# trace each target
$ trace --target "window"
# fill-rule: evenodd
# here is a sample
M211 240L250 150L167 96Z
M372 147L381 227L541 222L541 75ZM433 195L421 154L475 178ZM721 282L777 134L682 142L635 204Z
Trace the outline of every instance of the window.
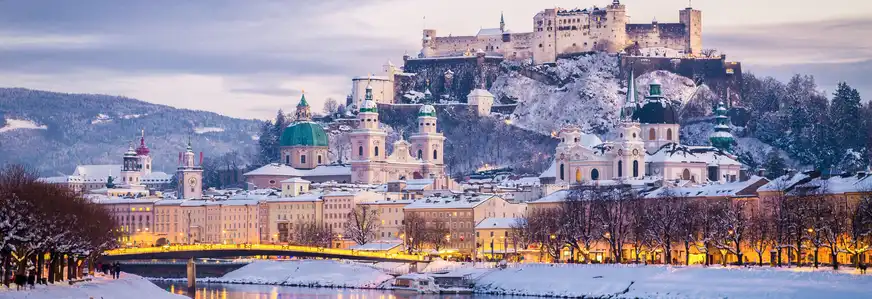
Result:
M634 160L633 163L633 177L639 177L639 164L638 160Z
M649 131L649 140L655 140L656 138L656 133L654 129L652 127Z
M682 173L682 179L685 180L690 180L691 178L691 174L689 170L688 169L684 169Z
M358 152L358 154L361 158L363 155L363 148L364 147L360 146Z
M323 156L319 155L317 157L317 162L319 165L322 164L322 157Z
M623 176L623 165L622 161L618 161L617 166L618 170L617 171L618 175L617 175L619 178Z
M560 167L559 172L560 170L560 180L565 180L565 177L564 164L561 164Z
M290 164L290 155L286 155L285 164L288 165Z
M306 163L306 155L301 155L300 158L300 163Z
M380 156L379 155L379 147L377 146L376 145L375 150L374 152L376 157Z
M672 140L672 132L671 128L667 130L667 137L666 139L670 141Z
M436 160L437 158L437 150L433 150L433 159Z
M595 181L599 179L599 173L597 169L593 169L592 171L591 169L591 180L593 180Z
M575 178L576 182L579 183L582 181L582 174L580 169L576 169Z

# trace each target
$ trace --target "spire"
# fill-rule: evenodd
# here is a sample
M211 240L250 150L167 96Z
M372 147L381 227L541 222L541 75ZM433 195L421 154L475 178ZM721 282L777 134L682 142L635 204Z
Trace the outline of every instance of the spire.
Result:
M627 94L623 108L621 110L621 120L628 121L631 119L635 109L637 105L637 92L635 87L634 70L631 66L627 82Z
M373 99L371 81L371 76L370 74L368 81L367 79L367 84L365 94L365 101L372 101Z
M188 138L186 151L189 152L193 152L192 146L191 135L189 135Z
M144 129L141 130L140 144L138 148L136 150L137 155L143 156L147 156L150 152L144 141Z
M505 23L504 16L503 12L501 12L500 23L500 28L501 32L505 32Z
M302 91L301 99L296 108L296 121L311 121L311 109L305 97L305 91Z
M725 151L730 152L734 141L734 139L729 126L729 118L723 100L715 107L714 111L716 122L713 133L711 134L709 139L712 145L717 148Z

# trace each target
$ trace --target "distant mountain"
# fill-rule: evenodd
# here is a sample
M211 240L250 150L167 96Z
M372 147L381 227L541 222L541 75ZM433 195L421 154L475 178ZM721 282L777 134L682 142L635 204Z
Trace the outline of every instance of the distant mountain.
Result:
M257 150L256 138L262 121L237 119L210 112L180 109L123 97L91 94L70 94L15 88L0 88L0 165L7 163L22 163L34 168L44 175L71 174L77 164L121 164L121 157L132 141L138 145L140 133L144 130L147 144L154 158L154 168L158 171L173 172L177 164L179 152L184 150L189 137L196 152L203 151L205 156L218 156L234 150L246 160Z

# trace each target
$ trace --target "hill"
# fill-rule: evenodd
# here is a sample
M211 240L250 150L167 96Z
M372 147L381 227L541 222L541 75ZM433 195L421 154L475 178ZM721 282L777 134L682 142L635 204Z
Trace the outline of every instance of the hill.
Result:
M237 119L209 112L181 109L144 102L139 100L115 96L87 94L70 94L15 88L0 88L0 164L11 163L21 163L33 167L43 175L71 174L77 164L120 164L122 155L131 142L138 142L141 132L145 132L147 145L151 147L155 170L169 172L174 171L178 158L178 152L183 151L190 136L195 151L203 151L205 156L217 156L234 151L247 159L256 149L256 136L262 121Z

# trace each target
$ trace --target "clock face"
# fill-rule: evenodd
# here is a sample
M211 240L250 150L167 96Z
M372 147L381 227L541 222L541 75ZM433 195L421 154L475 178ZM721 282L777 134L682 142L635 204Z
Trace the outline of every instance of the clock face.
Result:
M639 154L639 153L638 149L634 149L633 151L633 155L636 156L640 155Z
M188 181L191 186L196 186L197 182L197 179L194 177L190 177Z
M617 155L618 154L620 156L624 155L623 154L623 150L622 149L618 149Z

